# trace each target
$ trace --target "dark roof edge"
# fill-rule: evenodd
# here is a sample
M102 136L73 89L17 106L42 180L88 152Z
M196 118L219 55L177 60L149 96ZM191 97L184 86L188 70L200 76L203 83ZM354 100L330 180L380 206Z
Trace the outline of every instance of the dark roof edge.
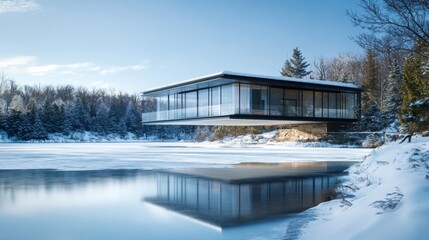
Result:
M301 79L285 77L278 77L259 75L254 74L240 73L228 71L221 72L204 76L183 81L148 90L141 93L147 94L165 90L172 88L198 83L204 81L221 77L230 78L238 77L245 78L262 79L276 81L286 81L298 83L302 83L308 85L321 85L347 89L352 89L356 91L362 91L359 87L353 84L349 83L345 83L326 80L306 79Z

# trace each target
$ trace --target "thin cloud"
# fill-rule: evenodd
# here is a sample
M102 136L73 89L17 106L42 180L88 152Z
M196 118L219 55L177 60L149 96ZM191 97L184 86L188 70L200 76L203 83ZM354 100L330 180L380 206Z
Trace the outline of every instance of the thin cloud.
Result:
M84 63L62 64L53 64L34 66L30 66L26 68L26 72L31 75L38 76L42 76L48 74L75 74L76 72L89 71L94 71L99 68L96 64L89 62L82 62Z
M1 13L18 12L29 12L38 10L40 8L39 4L37 4L35 0L0 0L0 15Z
M123 67L113 66L105 68L100 71L101 74L114 74L120 72L134 70L132 71L137 71L142 70L146 67L142 65L133 65L131 66L121 66Z
M0 71L6 72L21 73L28 74L32 76L59 75L78 75L92 73L92 74L109 75L115 74L120 72L133 71L138 71L142 70L146 68L145 66L140 64L125 66L102 66L92 62L85 62L66 64L49 64L41 65L37 64L37 58L33 56L15 56L15 57L0 59Z
M0 60L0 68L7 68L20 66L27 65L35 61L36 59L36 57L32 56L18 56L9 58L1 59Z

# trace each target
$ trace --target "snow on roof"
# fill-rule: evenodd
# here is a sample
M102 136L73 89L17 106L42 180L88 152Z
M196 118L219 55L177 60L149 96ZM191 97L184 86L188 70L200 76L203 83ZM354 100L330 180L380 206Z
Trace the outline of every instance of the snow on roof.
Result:
M307 79L303 79L287 77L279 76L272 76L252 74L229 71L224 71L212 74L211 74L174 83L151 89L143 92L151 92L181 86L188 84L194 83L217 77L221 77L225 75L242 77L257 78L269 80L286 81L291 82L295 82L307 84L312 84L325 85L339 87L351 88L360 89L357 85L353 84L327 80Z
M277 76L273 76L259 75L253 74L243 73L228 71L221 72L225 75L231 75L247 77L260 78L268 79L273 80L288 81L293 82L297 82L309 84L314 84L327 85L340 87L355 88L359 89L359 87L354 84L327 80L306 79L293 78L289 77Z

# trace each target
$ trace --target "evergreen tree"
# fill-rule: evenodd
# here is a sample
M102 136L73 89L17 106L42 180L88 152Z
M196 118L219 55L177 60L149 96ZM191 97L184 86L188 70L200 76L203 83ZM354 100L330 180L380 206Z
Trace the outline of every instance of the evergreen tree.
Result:
M17 136L20 130L23 118L22 119L21 115L25 114L25 109L22 97L19 95L14 95L11 101L8 111L9 111L8 115L7 122L8 127L7 132L9 136Z
M97 108L96 116L93 119L93 130L101 134L108 134L112 132L111 130L111 126L109 116L109 109L104 102L100 102Z
M38 110L35 115L34 122L32 127L31 138L34 139L39 140L43 140L48 139L48 135L41 121Z
M309 65L305 60L305 59L302 55L301 51L297 47L293 49L293 54L291 59L287 60L286 61L280 73L283 76L297 78L302 78L310 74L312 72L306 70Z
M362 98L362 110L365 111L375 106L379 106L379 100L380 96L379 85L380 82L378 72L378 66L375 54L372 50L368 50L366 59L364 63L364 77L362 85L362 91L363 89Z
M27 114L25 113L21 113L19 117L19 126L18 130L16 134L17 139L20 140L27 141L32 139L32 126L30 122L30 120Z
M382 110L384 112L393 115L395 118L397 113L401 102L400 94L400 85L402 81L402 76L401 69L397 61L394 61L390 68L389 74L386 80L386 85L383 93L383 97Z
M410 55L405 66L403 79L401 87L401 96L402 102L399 119L401 123L407 126L409 132L423 131L429 129L429 73L427 70L429 63L427 58L422 54L417 54L423 52L429 52L429 46L426 46L419 41L416 45L416 53Z
M140 117L138 115L137 111L133 105L134 104L129 103L127 107L125 119L125 122L127 131L129 131L137 135L137 136L141 136L142 135L141 121Z
M64 127L65 117L64 104L62 100L57 98L54 102L50 102L46 101L44 108L42 120L44 124L44 127L48 133L64 133Z

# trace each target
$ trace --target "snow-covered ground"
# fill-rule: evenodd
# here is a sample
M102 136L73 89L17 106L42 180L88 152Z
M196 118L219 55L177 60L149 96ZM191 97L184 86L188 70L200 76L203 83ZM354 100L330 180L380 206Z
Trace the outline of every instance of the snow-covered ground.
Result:
M211 141L206 141L200 144L209 145L231 145L235 146L256 145L265 145L269 146L278 145L285 147L329 147L352 148L360 147L359 144L352 145L348 144L331 144L327 142L278 142L276 138L278 134L278 130L267 132L260 134L250 134L233 137L226 137L221 140ZM117 134L101 135L91 132L74 132L69 135L59 134L48 134L48 140L35 140L25 141L28 143L40 142L47 143L67 143L114 142L178 142L178 139L160 139L155 136L140 137L139 139L135 134L129 133L122 137ZM16 139L9 138L6 132L0 130L0 143L8 143L17 142ZM186 134L185 138L189 140L185 142L196 142L192 140L194 137Z
M0 144L0 169L48 169L71 170L118 169L156 169L202 167L224 167L243 162L276 162L299 161L359 161L372 150L368 149L356 148L351 149L341 148L307 148L277 144L236 144L207 142L201 143L170 142L166 143L142 142L108 142L106 143L8 143Z
M362 163L352 167L346 181L338 190L344 194L345 198L323 203L316 207L308 210L315 220L310 222L302 229L300 239L429 239L429 137L415 138L412 143L392 143L375 150Z

